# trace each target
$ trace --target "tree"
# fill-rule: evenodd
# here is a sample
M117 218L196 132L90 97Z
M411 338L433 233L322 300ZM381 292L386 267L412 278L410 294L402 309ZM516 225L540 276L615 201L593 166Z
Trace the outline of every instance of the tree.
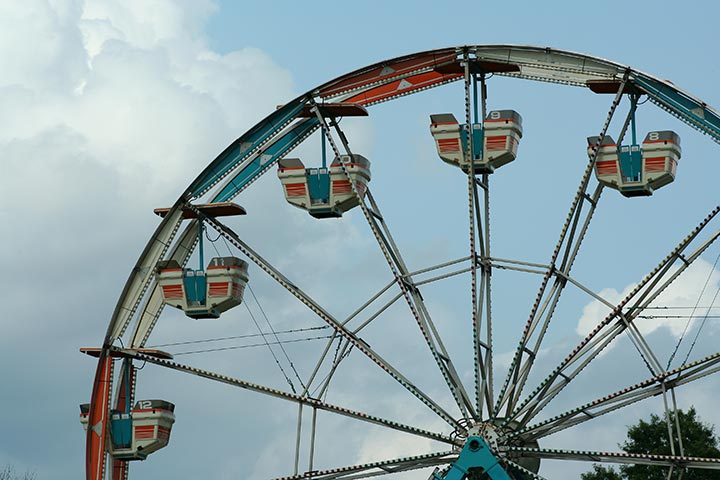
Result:
M629 427L627 434L627 440L619 446L625 452L634 453L671 455L672 451L668 438L668 430L665 418L652 414L649 421L640 420L637 424ZM698 418L695 410L692 406L686 413L679 409L676 412L682 436L682 442L685 456L720 458L720 451L717 438L714 433L713 427L705 424ZM640 465L624 465L618 470L597 465L593 465L593 471L581 474L582 480L667 480L667 468L663 467ZM684 472L682 476L683 480L720 480L720 470L691 469ZM678 478L680 471L676 469L672 478ZM679 455L677 440L675 445L676 455Z
M601 466L597 464L593 464L593 471L581 474L582 480L622 480L623 477L615 470L611 467L609 468Z

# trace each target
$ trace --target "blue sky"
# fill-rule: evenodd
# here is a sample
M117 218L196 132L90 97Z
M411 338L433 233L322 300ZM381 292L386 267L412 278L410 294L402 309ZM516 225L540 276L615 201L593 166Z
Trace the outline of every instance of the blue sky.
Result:
M84 440L76 406L89 400L94 363L77 350L100 342L125 279L157 221L151 209L169 204L218 152L280 104L332 78L377 61L427 49L466 44L526 44L572 50L613 60L668 79L717 108L720 104L716 83L720 70L715 50L717 7L713 2L606 3L594 10L579 2L445 4L441 2L359 2L338 8L338 2L231 2L191 1L33 0L0 4L0 148L3 158L0 186L11 198L0 209L8 234L0 257L6 273L0 283L7 309L0 319L0 424L0 464L37 472L38 478L78 478L83 470ZM497 192L493 205L493 240L497 253L536 262L547 261L584 163L585 136L597 134L610 100L579 89L497 78L489 82L491 108L515 108L523 115L525 132L518 160L492 178ZM409 263L418 268L465 252L464 230L463 184L457 173L436 158L428 129L428 114L452 111L460 118L463 109L460 85L452 86L372 108L370 118L345 123L354 147L373 161L373 188ZM141 373L139 397L173 400L178 418L171 445L133 468L132 478L264 478L289 473L296 407L147 365ZM638 112L639 132L669 128L680 132L684 148L677 181L650 199L629 200L607 191L575 273L603 296L615 299L657 263L717 201L718 145L648 104ZM390 279L366 226L356 211L341 222L319 223L286 205L272 171L238 200L251 214L231 226L339 314L348 312ZM363 359L351 355L328 401L442 430L425 410L406 404L407 397ZM424 451L435 447L347 421L322 417L318 457L329 467ZM434 367L403 309L392 307L387 320L369 329L368 336L389 358L442 401L448 400L440 380L424 373ZM536 289L534 281L498 274L496 279L497 317L507 320L497 328L498 365L507 361ZM606 393L648 376L628 343L620 341L556 408L573 405L573 395ZM242 306L216 322L193 322L174 312L165 312L150 344L257 332ZM189 362L279 388L288 388L266 349L248 349L187 358ZM587 297L568 292L544 353L543 366L549 367L578 342L579 333L602 314ZM428 288L429 305L459 362L469 360L467 333L462 327L463 279ZM615 450L627 425L662 405L654 400L599 424L563 436L551 445ZM250 281L277 329L320 325L319 321L255 269ZM710 293L717 289L720 273L711 269L718 247L666 299L667 304L689 303L710 273ZM714 404L720 389L716 380L706 380L679 400L683 406L695 404L701 417L720 425ZM679 336L677 324L657 322L643 326L654 346L667 358ZM287 348L304 376L319 347L312 343ZM720 332L711 321L693 356L711 352ZM547 465L542 472L552 479L561 471L579 475L585 465ZM308 141L298 152L309 165L318 154L317 142ZM350 282L356 295L339 295L336 286Z

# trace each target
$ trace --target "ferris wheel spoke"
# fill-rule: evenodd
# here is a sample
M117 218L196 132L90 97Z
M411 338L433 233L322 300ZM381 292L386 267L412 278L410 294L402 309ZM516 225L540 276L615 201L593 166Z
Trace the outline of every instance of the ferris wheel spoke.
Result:
M323 380L323 384L320 388L320 397L326 389L339 364L345 357L350 345L346 340L343 344L331 366L330 371ZM388 291L391 287L396 285L396 281L392 281L382 288L365 303L342 321L342 325L347 325L350 321L366 309L383 294ZM357 334L379 316L402 296L402 293L398 293L387 302L380 307L358 326L352 330L352 333ZM325 360L332 344L337 337L337 332L334 332L327 344L316 365L307 383L306 391L314 380L322 364ZM427 273L453 266L459 263L465 262L469 258L462 258L421 269L410 273L410 277ZM453 276L468 272L470 268L464 268L432 277L415 283L416 286L441 280Z
M416 282L406 265L375 200L369 189L366 196L372 214L365 216L375 232L384 254L387 251L386 259L397 280L397 283L434 359L446 382L462 414L476 416L471 401L457 372L451 358L433 321Z
M720 230L716 231L690 254L683 253L699 234L720 211L719 205L649 274L617 305L613 310L560 364L508 417L506 421L515 420L521 415L520 425L524 425L540 411L610 343L628 327L642 312L720 236ZM574 370L570 371L570 367L576 364Z
M573 357L567 365L564 361L549 378L553 377L552 384L560 377L562 379L552 386L542 384L536 392L532 401L527 401L534 396L532 394L512 415L513 419L523 414L523 419L518 422L522 427L548 404L561 391L591 362L598 356L601 351L623 332L627 330L627 325L632 323L657 297L670 284L690 265L709 244L707 244L690 257L685 257L688 263L683 263L666 281L643 292L633 306L629 307L623 312L621 306L608 316L597 328L605 326L615 318L616 323L592 340L578 349L568 358ZM576 362L580 363L571 372L565 373L566 366ZM647 359L638 348L643 360L647 363ZM714 235L713 240L720 236L720 231ZM659 274L658 279L663 277Z
M506 457L503 461L507 464L512 467L513 470L517 470L523 474L523 478L529 478L535 480L547 480L546 478L532 471L513 461Z
M499 449L512 458L520 458L524 457L546 459L571 460L605 463L639 465L661 466L677 468L707 469L720 470L720 459L699 457L618 452L605 452L552 449L507 446Z
M218 232L276 281L315 313L338 333L348 340L353 346L363 353L413 395L454 428L461 428L456 420L425 393L418 388L369 346L364 340L353 333L310 297L250 247L232 230L214 218L206 218L205 222ZM188 206L193 210L192 204Z
M448 451L421 455L413 456L343 467L317 471L312 470L304 473L291 476L281 477L276 478L273 480L298 480L310 478L314 480L348 480L362 478L369 478L381 475L397 473L435 466L450 463L457 458L457 452Z
M534 309L526 331L527 340L521 341L522 350L515 365L513 382L509 389L505 389L508 413L513 409L519 400L528 377L536 359L562 293L570 279L570 271L579 252L579 249L588 229L599 200L603 188L600 184L595 190L592 196L583 196L590 206L583 220L581 204L579 204L573 219L568 237L564 255L559 266L550 268L545 274L543 285L547 285L551 277L555 277L550 291L543 288L542 294L538 295ZM538 332L531 347L529 343L536 330ZM526 356L523 362L523 352ZM543 298L542 303L537 303Z
M477 264L479 264L480 276L479 288L475 292L474 316L476 320L473 330L477 358L476 367L476 386L478 404L483 406L482 398L489 414L492 410L494 397L493 386L493 351L491 287L492 270L493 266L490 256L490 193L489 174L483 174L483 181L478 184L482 187L483 195L481 202L476 186L474 188L475 220L477 224L478 250ZM483 92L482 101L482 118L485 118L485 96ZM485 92L484 78L481 91ZM483 335L482 329L483 323L485 327Z
M423 298L413 280L375 199L368 188L363 195L358 191L343 162L339 162L348 179L351 189L356 196L364 216L413 316L454 399L463 416L475 415L472 404L459 376L424 303ZM341 158L341 153L332 135L327 121L313 99L309 99L323 131L336 157ZM347 139L336 120L332 119L331 123L347 155L353 157Z
M317 396L322 397L332 377L340 363L345 357L351 344L346 341L343 344L338 350L336 357L333 361L328 374L324 377L322 386L318 387L320 392ZM387 302L380 307L359 325L352 330L352 333L357 334L379 316L388 308L396 302L403 295L399 292ZM342 322L343 325L347 325L355 317L396 284L393 280L380 290L369 300L357 309ZM444 269L469 260L469 258L465 257L414 271L409 274L411 277L432 272L437 270ZM327 355L332 344L337 337L337 332L334 332L327 344L308 381L306 390L310 387ZM415 283L417 286L445 279L451 276L467 273L470 268L463 268L422 280Z
M512 361L494 410L495 417L505 405L508 414L513 410L521 394L528 375L551 318L556 304L565 283L557 278L547 296L546 292L554 270L558 269L569 273L585 232L597 204L602 189L599 185L592 198L588 196L587 190L600 145L607 132L616 110L622 98L629 76L629 71L626 71L615 95L597 141L591 158L587 164L582 176L579 187L572 203L550 261L551 270L544 276L542 282ZM581 235L575 236L576 229L581 219L582 206L586 202L590 203L590 209L586 216ZM539 327L539 332L535 339L536 348L532 349L528 346ZM564 256L558 266L557 262L565 245ZM542 318L545 311L549 314Z
M462 64L464 75L464 95L466 135L464 149L464 161L467 166L467 184L468 236L471 261L470 274L471 319L472 327L475 406L481 418L485 407L490 413L493 403L493 368L491 300L491 263L488 259L490 254L490 186L488 173L483 173L481 179L476 176L475 162L474 129L473 125L484 121L486 114L486 90L485 75L481 70L478 74L476 66L471 60L468 48L463 51ZM481 88L478 96L478 75L480 80ZM482 200L479 192L480 188L483 192ZM478 280L478 269L480 273Z
M552 270L548 265L509 259L493 257L488 258L492 265L492 268L542 275L545 275Z
M533 425L530 425L511 434L511 438L520 437L524 439L535 440L596 418L648 398L662 394L664 388L673 389L700 379L706 376L720 371L720 351L700 360L650 378L631 386L602 397Z
M154 364L174 370L191 374L207 379L216 381L280 399L291 401L300 405L306 405L313 408L339 414L357 420L378 425L402 432L426 438L448 444L455 445L455 441L446 435L433 432L361 412L334 405L309 397L287 392L253 383L190 366L144 354L137 351L113 347L111 350L117 352L122 356Z

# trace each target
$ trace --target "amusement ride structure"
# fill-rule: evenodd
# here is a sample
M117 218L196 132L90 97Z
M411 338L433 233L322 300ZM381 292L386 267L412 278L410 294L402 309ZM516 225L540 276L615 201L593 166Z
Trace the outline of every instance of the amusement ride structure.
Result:
M675 389L720 370L720 352L670 369L662 364L636 325L636 320L720 235L717 222L720 205L700 214L700 222L618 303L609 302L574 278L571 271L602 194L644 198L675 181L681 152L679 135L662 124L638 138L635 114L639 103L646 100L720 144L720 113L668 82L623 65L579 53L528 46L481 45L446 48L416 53L365 67L319 86L279 107L231 144L200 173L171 207L154 210L162 218L126 282L100 347L80 349L98 360L89 404L81 405L81 420L86 430L86 479L127 479L130 464L168 445L175 420L174 404L165 400L136 398L139 363L186 373L294 403L299 407L297 450L299 446L302 410L309 409L313 416L308 470L299 467L296 450L294 467L283 479L339 479L362 478L428 468L432 479L542 479L541 461L550 459L662 466L672 470L720 469L720 458L697 458L685 453L679 424L672 413L676 408ZM505 172L504 166L522 157L523 118L516 110L488 110L487 79L521 78L581 88L607 97L610 111L587 140L587 162L548 264L493 257L490 250L490 179ZM372 191L371 159L353 150L339 119L368 116L371 107L455 82L464 84L464 119L449 113L428 112L430 132L440 159L456 172L457 188L467 189L467 257L410 271ZM265 275L279 284L333 332L325 349L318 349L316 364L302 392L288 392L177 362L171 354L147 345L166 305L181 310L192 319L217 319L241 303L253 277ZM314 222L334 222L352 209L363 216L394 280L374 296L366 299L351 318L339 318L272 264L223 221L227 217L254 214L233 202L265 174L277 175L287 202L312 216ZM657 395L664 399L672 455L546 448L542 442L551 435ZM327 384L350 349L366 358L444 424L444 430L408 424L330 403L309 387ZM314 465L315 417L320 410L406 434L446 447L419 455L348 466ZM455 404L449 409L402 372L363 338L363 329L396 300L416 324ZM647 379L560 413L547 415L546 407L618 337L629 337L649 371ZM533 388L531 373L565 288L576 288L611 308L610 313ZM495 369L493 345L492 272L499 269L538 275L540 288L531 306L507 372ZM467 278L467 297L473 314L457 323L466 327L473 351L472 389L440 335L422 292L424 285L460 274ZM321 166L311 167L288 155L307 139L319 137L323 148ZM205 261L203 238L212 230L235 251ZM384 306L372 307L380 294L395 290L396 296ZM628 108L619 129L610 130L622 104ZM363 324L349 322L362 311L370 316ZM342 354L328 355L334 341ZM419 280L421 275L441 271L431 279Z

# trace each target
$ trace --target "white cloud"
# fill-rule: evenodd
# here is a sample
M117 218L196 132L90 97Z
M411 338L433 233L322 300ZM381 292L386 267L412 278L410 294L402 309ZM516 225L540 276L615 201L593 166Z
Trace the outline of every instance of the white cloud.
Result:
M83 470L83 441L75 405L87 401L94 364L77 352L78 346L95 344L101 336L122 285L148 235L157 223L151 208L169 204L207 163L245 130L294 94L291 76L260 49L241 49L222 55L210 50L203 31L215 4L208 1L132 1L30 0L21 2L0 2L0 148L3 166L0 187L8 199L0 208L0 220L8 229L0 255L4 273L0 286L5 297L14 299L0 318L0 346L6 358L25 358L19 371L14 362L0 361L7 402L23 405L23 412L43 411L51 420L52 436L23 416L6 410L0 417L10 442L0 442L0 461L12 461L19 471L36 470L39 478L74 478ZM26 358L30 346L42 355Z
M720 271L713 269L713 265L701 258L696 261L684 272L652 303L651 307L668 307L667 309L661 308L649 308L635 321L642 334L647 335L661 328L668 329L673 336L678 339L685 329L687 321L687 316L701 317L707 313L707 308L712 304L715 293L720 287ZM585 336L608 315L611 309L599 301L595 300L584 306L582 315L577 324L576 332L580 335ZM624 299L637 285L631 283L620 292L613 288L605 288L598 294L612 304L617 304ZM687 329L692 330L697 320L693 319ZM705 291L699 299L699 295L706 283ZM699 307L707 307L694 309L695 304ZM717 298L715 306L720 305Z

